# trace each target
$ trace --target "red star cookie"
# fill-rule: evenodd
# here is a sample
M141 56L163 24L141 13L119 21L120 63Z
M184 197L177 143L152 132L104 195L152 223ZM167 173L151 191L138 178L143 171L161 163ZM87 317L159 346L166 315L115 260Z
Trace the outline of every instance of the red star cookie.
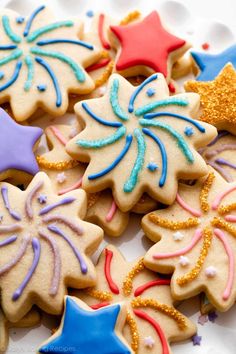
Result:
M111 45L117 49L119 48L117 61L115 67L116 71L121 72L125 76L130 76L142 74L149 75L154 72L160 72L169 80L170 78L172 63L176 62L184 53L189 47L185 40L178 38L165 30L162 24L159 16L157 12L153 11L140 22L135 23L128 26L110 26L111 31L110 36Z

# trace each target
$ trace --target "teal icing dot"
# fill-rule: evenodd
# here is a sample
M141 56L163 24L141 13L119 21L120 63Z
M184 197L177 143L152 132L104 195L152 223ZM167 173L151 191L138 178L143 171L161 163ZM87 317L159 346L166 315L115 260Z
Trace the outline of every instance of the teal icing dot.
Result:
M193 129L192 127L187 127L189 126L185 127L184 131L185 135L189 137L193 135L194 134Z
M148 88L146 92L146 93L148 97L152 97L155 93L157 91L153 88Z
M39 84L41 85L37 85L37 87L38 91L42 92L46 91L47 87L47 85L45 84Z
M4 72L0 71L0 80L4 78Z
M152 162L150 162L147 166L148 169L152 172L156 171L158 169L158 165L156 163Z

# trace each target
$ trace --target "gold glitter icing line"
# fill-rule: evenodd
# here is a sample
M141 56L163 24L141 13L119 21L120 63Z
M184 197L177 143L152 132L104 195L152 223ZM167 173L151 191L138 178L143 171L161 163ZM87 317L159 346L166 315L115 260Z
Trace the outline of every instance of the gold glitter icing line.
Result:
M209 173L203 184L202 188L200 192L200 206L202 211L204 212L208 212L210 208L210 206L208 202L208 198L209 194L211 188L215 177L214 173L210 172L212 173Z
M207 226L203 231L203 244L201 249L200 254L195 266L188 273L183 276L179 277L177 280L177 284L181 286L185 285L190 282L194 280L199 274L202 268L204 262L208 254L209 249L211 245L213 235L211 229Z
M101 55L100 59L105 59L110 58L109 52L105 50L103 50L101 51Z
M92 288L87 288L89 289L85 289L85 292L90 296L98 300L103 301L111 301L112 299L113 298L111 293L109 292L96 290Z
M107 64L106 68L98 79L95 80L95 86L96 88L101 86L106 83L111 74L113 70L114 65L114 61L112 61L114 60L110 61L108 65Z
M137 263L131 270L127 275L124 280L122 289L125 296L129 296L131 294L133 287L133 281L134 277L140 273L145 268L143 258L141 258Z
M79 164L78 161L74 160L63 161L59 162L50 162L47 160L42 156L36 156L36 159L38 163L40 168L51 170L58 170L58 171L70 169L78 165Z
M141 307L147 308L147 307L152 309L157 310L165 314L175 320L181 330L185 329L187 326L185 317L178 311L173 307L160 303L159 302L155 300L150 298L142 299L141 297L137 297L131 301L131 306L134 308L143 308Z
M89 209L94 206L94 205L97 201L99 198L101 194L102 193L98 192L96 193L88 194L88 209Z
M139 335L136 321L135 320L129 311L127 311L126 323L129 325L131 334L132 341L131 342L131 347L135 353L136 354L138 353L139 345Z
M198 218L192 217L188 218L187 220L181 221L171 221L167 219L159 217L153 213L150 213L148 216L149 220L155 224L155 225L160 226L167 229L173 230L177 230L186 229L197 226L199 223L199 222Z
M236 203L231 203L233 204L224 205L217 208L219 209L217 209L220 215L224 215L231 211L236 210Z
M131 12L120 21L120 25L126 25L133 21L137 19L141 16L141 13L138 11L136 10Z
M212 221L211 222L212 226L223 229L224 230L229 233L233 236L236 237L236 228L234 227L229 223L222 219L218 217L214 217Z

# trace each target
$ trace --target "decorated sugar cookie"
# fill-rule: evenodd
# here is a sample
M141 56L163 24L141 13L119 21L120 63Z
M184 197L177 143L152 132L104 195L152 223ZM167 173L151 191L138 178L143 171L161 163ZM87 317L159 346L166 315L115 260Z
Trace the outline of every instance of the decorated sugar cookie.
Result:
M40 316L39 312L33 309L27 314L19 321L15 323L12 323L8 321L4 315L4 314L0 308L0 352L3 353L6 351L8 345L9 337L9 329L12 328L26 328L35 326L39 324L40 322Z
M233 66L229 62L223 69L220 73L214 80L209 82L190 81L185 84L185 91L199 93L202 107L202 112L200 118L203 121L211 124L217 127L218 130L226 130L234 134L236 133L236 107L235 109L236 101L236 72Z
M85 165L71 158L65 150L65 146L68 140L74 135L76 130L74 126L64 125L54 125L46 128L45 132L50 150L47 152L37 157L40 166L43 171L47 173L57 194L62 195L68 192L74 191L82 186L82 180L85 170ZM129 218L128 213L121 212L114 201L111 191L107 190L101 193L88 194L88 204L87 213L85 219L102 227L106 233L111 236L120 236L125 229L126 229ZM143 202L143 208L149 211L154 209L155 203L147 199L147 202Z
M215 169L227 182L232 182L236 180L236 153L235 155L236 147L236 137L228 132L226 131L219 131L218 136L205 148L201 150L202 155L207 163L209 165Z
M69 142L66 147L69 154L75 159L89 163L83 178L83 187L87 192L92 193L111 187L116 204L123 211L128 211L134 206L145 192L158 201L168 204L172 203L176 196L178 178L196 178L207 173L207 169L205 163L195 149L206 145L216 136L216 129L210 125L193 120L198 111L199 103L199 95L191 94L183 94L169 97L168 87L164 78L161 74L154 74L144 81L140 86L134 87L120 75L115 74L111 76L106 94L100 98L79 102L74 108L82 125L86 128Z
M34 10L29 17L25 18L12 10L2 9L0 13L1 28L0 33L1 40L0 53L0 103L9 102L14 116L17 121L23 121L29 118L38 108L42 108L47 112L55 116L63 115L66 111L68 106L68 93L84 94L90 92L94 89L94 84L92 80L83 68L91 65L99 59L100 53L90 44L81 40L83 28L81 21L77 19L61 20L55 20L50 11L43 5Z
M0 200L1 218L0 231L1 235L0 262L0 282L2 305L3 310L9 320L14 322L19 320L29 311L34 303L45 311L54 314L60 314L62 310L63 300L67 287L86 287L94 284L96 280L94 267L89 257L97 248L103 237L103 231L97 226L83 221L86 214L86 196L84 190L76 190L58 197L54 192L50 181L45 173L39 172L24 192L14 186L6 183L0 183L1 196Z
M116 304L99 309L95 311L80 300L74 297L67 296L65 299L65 305L64 314L60 326L53 336L40 347L38 352L41 353L75 353L86 354L90 353L97 354L132 354L133 352L123 337L122 332L125 323L126 313L126 307L122 304Z
M199 81L211 81L215 79L227 63L231 62L235 68L236 66L236 45L234 44L222 52L216 54L212 54L197 52L191 52L191 58L192 56L194 66L197 71L197 75L196 80Z
M235 226L236 218L235 212L236 206L236 183L228 183L216 172L211 169L208 175L192 186L180 185L175 203L170 207L147 214L143 219L142 226L145 233L152 241L157 242L147 253L145 257L145 263L151 270L167 273L174 271L171 283L172 293L175 299L183 299L191 297L201 292L205 292L211 304L221 311L227 311L235 302L236 296L235 265L236 241L235 243L236 230Z
M117 58L115 64L115 70L125 76L143 75L148 76L155 72L160 72L170 81L172 65L186 52L190 45L185 40L178 38L165 29L157 12L153 11L141 21L125 26L110 26L110 36L111 46L117 50Z
M39 169L34 153L34 149L40 137L43 133L42 129L37 127L33 127L23 126L18 124L0 107L0 176L0 181L11 177L12 175L17 180L24 179L25 175L35 175L39 170Z
M127 305L128 312L126 320L126 325L123 332L126 339L136 354L161 353L171 354L171 350L169 345L172 341L179 341L191 337L195 332L195 326L184 316L173 307L173 301L170 294L169 279L163 279L153 272L147 270L144 266L142 258L132 263L128 263L114 246L107 246L101 254L97 267L98 278L96 287L88 289L87 294L79 291L72 291L72 294L77 296L90 305L92 309L104 308L108 305L123 302Z

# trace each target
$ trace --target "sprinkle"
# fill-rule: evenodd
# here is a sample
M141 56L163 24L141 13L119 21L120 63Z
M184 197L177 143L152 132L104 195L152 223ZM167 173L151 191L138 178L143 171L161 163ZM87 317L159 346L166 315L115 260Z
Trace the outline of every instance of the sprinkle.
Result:
M148 97L152 97L155 93L156 92L154 88L148 88L146 92L146 93Z
M210 228L206 227L203 231L203 244L200 253L200 255L194 268L186 274L182 276L177 279L177 284L181 286L185 285L189 282L195 279L199 274L201 270L206 257L207 257L208 252L211 245L212 239L212 232Z
M47 196L44 194L40 194L37 199L40 204L45 204L47 201Z
M134 353L137 353L139 348L139 337L138 330L136 322L129 311L127 311L127 314L126 321L130 328L131 335L132 339L131 344L131 348L133 349Z
M191 340L192 340L194 346L198 345L199 347L201 345L202 337L197 335L197 334L193 336Z
M133 288L133 284L132 284L134 277L138 274L144 269L144 265L143 258L141 258L138 262L131 270L127 275L123 283L123 291L126 297L130 295Z
M184 235L179 231L175 232L173 235L174 241L181 241L184 237Z
M41 85L37 85L37 87L38 91L42 92L46 91L47 87L47 85L43 84L39 84Z
M16 18L16 23L20 24L24 23L25 19L23 16L19 16L17 17Z
M190 262L188 257L184 256L181 255L180 257L179 264L183 267L184 267L188 266Z
M210 266L206 268L205 272L206 276L210 278L214 278L216 274L216 268L212 266Z
M207 201L210 189L211 189L215 176L213 172L209 173L203 184L200 194L200 206L202 211L204 212L208 212L210 207L208 201Z
M198 218L195 218L191 217L184 221L170 221L167 219L162 218L153 213L150 213L148 216L149 220L155 224L162 227L172 230L176 230L185 229L191 228L196 226L200 223L199 222Z
M58 173L56 178L57 182L57 183L61 184L65 182L66 178L66 177L64 172L60 172L62 173Z
M208 318L210 322L214 323L215 321L218 317L217 313L215 311L211 311L208 315Z
M148 164L147 167L151 172L154 172L158 167L156 163L155 163L152 162Z
M89 10L86 12L86 16L90 18L94 17L94 11L93 10Z
M185 135L189 137L193 135L193 128L191 127L185 127L184 131Z
M208 50L210 46L209 43L206 42L202 44L202 49L207 50Z
M0 71L0 80L4 78L4 72Z
M98 300L103 301L108 301L112 300L112 294L110 292L95 290L92 288L87 288L85 291L88 295Z
M78 165L78 162L75 160L68 160L60 162L50 162L46 160L43 156L36 156L37 161L40 167L45 169L54 170L61 170L70 169Z
M206 315L199 315L198 320L198 324L202 325L202 326L206 323L208 322L208 316Z
M153 299L142 299L141 297L137 297L131 301L131 306L134 308L138 308L142 307L147 308L147 307L152 309L157 310L165 314L173 319L177 322L178 326L182 330L186 328L186 322L185 317L174 308L165 304L160 303L157 301Z
M152 336L148 336L144 338L144 346L148 348L152 349L155 343L155 342Z

